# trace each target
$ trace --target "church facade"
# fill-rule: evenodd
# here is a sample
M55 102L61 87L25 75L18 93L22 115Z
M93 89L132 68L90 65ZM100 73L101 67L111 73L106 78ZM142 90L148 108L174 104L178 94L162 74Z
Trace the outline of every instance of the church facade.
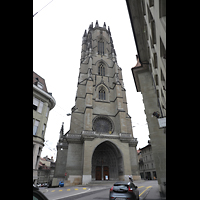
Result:
M131 118L128 113L127 107L126 92L123 82L122 74L122 70L118 65L111 33L109 27L107 30L105 22L102 28L99 25L97 20L94 28L92 22L87 33L86 29L82 39L82 48L77 90L75 101L75 106L72 108L70 130L64 134L63 127L61 129L59 141L57 145L57 157L54 177L52 185L57 185L60 180L64 181L65 185L69 185L86 184L95 180L128 180L128 176L132 175L134 181L140 179L136 147L137 143L137 139L133 137Z

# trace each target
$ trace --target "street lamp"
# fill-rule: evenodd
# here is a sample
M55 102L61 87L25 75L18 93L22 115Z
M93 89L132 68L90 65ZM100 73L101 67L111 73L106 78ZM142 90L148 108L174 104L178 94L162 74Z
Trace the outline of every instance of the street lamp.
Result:
M157 118L159 118L160 114L159 116L158 110L157 112L153 112L152 117L155 116Z

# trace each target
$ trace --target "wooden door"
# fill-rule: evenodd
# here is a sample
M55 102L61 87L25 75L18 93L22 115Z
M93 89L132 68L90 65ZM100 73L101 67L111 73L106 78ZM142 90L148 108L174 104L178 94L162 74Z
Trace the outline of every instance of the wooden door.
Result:
M109 167L108 166L104 166L103 169L103 176L105 181L106 179L105 175L106 176L108 176L108 181L109 179Z
M102 167L100 166L96 166L96 180L103 180L101 179L102 175L102 169L101 171Z

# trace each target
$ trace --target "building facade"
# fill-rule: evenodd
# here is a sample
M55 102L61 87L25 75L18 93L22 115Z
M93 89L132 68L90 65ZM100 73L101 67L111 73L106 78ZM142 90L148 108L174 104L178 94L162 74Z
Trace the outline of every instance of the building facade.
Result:
M152 148L152 154L154 159L158 183L160 187L160 191L166 196L166 121L165 123L166 117L166 0L126 0L129 15L131 23L136 46L138 54L136 67L131 68L137 91L142 93L145 110L146 118L150 135L149 134ZM164 122L161 127L161 121Z
M44 145L44 138L48 119L49 113L50 110L54 108L56 102L51 93L48 93L46 85L44 79L34 72L33 73L33 180L35 184L37 183L38 175L38 169L40 157L41 152Z
M61 132L59 141L57 145L57 157L55 171L55 177L52 184L56 186L61 179L66 185L85 184L95 180L128 180L128 176L131 174L134 180L140 179L137 157L136 144L137 146L137 139L133 137L131 118L128 113L126 95L126 91L123 84L122 71L117 62L116 54L110 30L106 28L105 22L102 28L99 25L97 20L95 26L91 23L88 32L85 30L82 40L82 48L76 97L75 100L75 106L72 108L70 130L64 134Z
M52 180L54 175L55 163L53 159L53 157L51 157L51 159L46 156L46 157L41 158L40 156L40 158L38 170L38 179L37 183L39 184L39 183L43 184L41 183L50 183Z
M148 145L144 147L139 149L139 153L141 156L139 160L139 167L141 179L152 180L158 179L157 178L156 172L155 165L153 157L151 144L148 144Z

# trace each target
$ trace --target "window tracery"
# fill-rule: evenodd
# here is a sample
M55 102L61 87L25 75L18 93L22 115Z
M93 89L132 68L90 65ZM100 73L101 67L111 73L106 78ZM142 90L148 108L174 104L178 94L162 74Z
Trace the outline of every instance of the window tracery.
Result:
M105 76L105 68L102 63L101 63L98 68L98 75Z
M99 99L104 100L106 100L106 94L104 88L102 87L99 91Z

